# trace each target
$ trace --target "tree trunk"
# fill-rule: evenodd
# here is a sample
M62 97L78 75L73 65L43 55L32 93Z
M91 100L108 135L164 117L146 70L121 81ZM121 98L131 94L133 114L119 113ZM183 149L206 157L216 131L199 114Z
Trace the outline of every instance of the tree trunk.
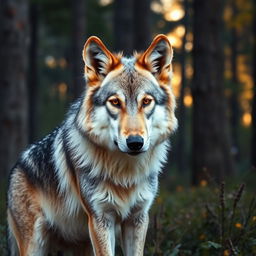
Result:
M253 69L253 76L254 84L253 91L252 110L252 131L251 150L251 162L252 166L256 169L256 4L254 0L254 4L253 27Z
M185 14L184 18L183 23L185 29L185 33L184 33L182 45L181 62L181 84L179 101L178 108L178 113L179 127L178 132L177 153L177 163L178 171L182 173L185 169L186 168L185 147L186 143L185 142L186 126L185 128L186 114L186 109L184 104L184 100L186 84L186 51L185 47L186 43L186 38L188 30L188 23L189 19L188 14L188 0L184 0L184 6Z
M72 13L72 56L71 60L72 64L72 72L73 80L72 78L73 84L71 90L71 92L72 98L76 98L80 96L82 91L83 91L85 84L83 76L83 68L82 55L83 45L86 39L86 23L85 19L86 5L86 1L84 0L73 0L71 1Z
M115 50L118 51L124 51L125 56L126 55L131 55L133 52L133 16L133 1L131 0L115 0L114 3L114 24L115 46Z
M193 129L192 155L193 167L192 184L198 184L203 179L215 178L218 182L223 178L225 174L233 172L233 162L227 128L228 124L226 114L225 99L223 91L224 84L223 80L224 60L222 35L223 23L223 0L194 0L194 79L192 88L193 102Z
M144 51L149 45L151 41L151 31L150 26L151 28L150 21L151 14L150 5L151 0L133 0L134 16L134 41L133 48L138 51Z
M237 28L233 27L231 32L232 36L231 49L232 53L231 54L231 61L232 81L232 85L231 108L231 121L232 143L232 152L235 157L236 160L238 160L239 156L238 135L240 133L238 132L239 126L239 111L240 113L239 106L238 97L239 89L238 68L237 62L238 50L238 39ZM233 18L235 18L236 17L238 12L236 4L236 0L233 0L232 5L233 14Z
M29 68L28 91L28 101L29 117L28 115L29 144L36 140L37 131L37 127L38 105L38 64L37 65L38 58L37 54L38 46L38 17L39 13L37 4L30 4L29 14L30 24L30 35L31 41L30 39L29 56Z
M0 60L0 109L1 107L0 116L0 176L6 175L8 171L15 163L19 153L24 148L27 143L28 134L27 129L27 90L26 77L28 49L28 1L24 0L20 1L14 0L2 0L0 7Z

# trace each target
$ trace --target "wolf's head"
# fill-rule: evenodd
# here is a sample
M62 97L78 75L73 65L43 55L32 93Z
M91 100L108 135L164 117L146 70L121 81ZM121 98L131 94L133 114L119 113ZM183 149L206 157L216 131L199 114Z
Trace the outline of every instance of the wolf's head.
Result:
M126 58L119 54L114 54L109 51L99 38L93 36L89 38L85 44L83 52L83 58L85 65L84 71L87 84L84 100L77 119L79 128L87 135L92 142L111 150L119 150L129 154L134 155L144 152L167 139L171 132L175 130L177 126L177 121L174 114L175 106L175 99L171 87L172 67L171 63L173 54L172 48L169 41L165 35L157 35L146 51L141 54L136 54L132 57Z

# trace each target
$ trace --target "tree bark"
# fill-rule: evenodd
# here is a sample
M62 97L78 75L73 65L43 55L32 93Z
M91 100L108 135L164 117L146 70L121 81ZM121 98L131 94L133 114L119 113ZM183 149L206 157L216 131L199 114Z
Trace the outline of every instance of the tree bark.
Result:
M131 55L133 52L133 16L133 1L131 0L115 0L114 3L114 24L115 46L115 51L123 51L125 55Z
M193 102L193 107L192 156L193 166L192 183L197 184L203 179L213 178L219 181L228 173L232 173L234 169L231 153L230 142L228 135L228 125L226 113L225 99L223 91L224 84L223 80L224 60L222 35L223 23L223 0L194 0L194 79L192 88Z
M151 41L151 37L150 20L151 14L150 5L151 1L149 0L132 0L134 1L133 5L134 11L134 41L133 48L138 51L144 51L149 45Z
M188 14L188 0L184 0L184 6L185 14L184 18L183 23L185 29L185 33L184 33L182 45L181 62L181 82L180 95L178 105L178 113L179 127L178 131L177 152L177 163L178 171L182 173L185 169L186 168L185 147L186 145L185 140L186 128L185 124L186 118L186 109L184 104L184 100L186 84L186 51L185 47L186 43L186 38L188 30L189 19Z
M29 54L29 68L28 91L28 103L29 114L28 118L29 140L29 144L36 140L37 131L37 127L38 105L38 64L37 62L38 60L38 17L39 13L37 4L30 4L29 12L30 28L30 35L31 41L30 39Z
M71 60L72 64L72 75L73 79L72 80L73 82L71 90L71 94L73 99L79 97L84 88L85 84L83 76L83 68L82 55L83 45L86 39L86 23L85 19L86 15L85 16L86 10L86 1L84 0L72 0L71 2L72 14L72 43L71 41L72 47L72 56Z
M236 160L238 160L239 156L238 132L239 126L239 111L240 113L238 98L239 89L238 68L237 62L238 52L238 35L237 30L234 26L231 31L232 40L231 43L231 61L232 81L232 85L231 108L231 121L232 143L232 152L235 157ZM237 16L238 12L236 4L236 0L233 0L232 4L233 16L234 19Z
M251 150L251 164L255 169L256 171L256 4L254 0L254 9L253 14L254 12L253 19L253 79L254 83L253 90L252 111L252 131Z
M29 37L28 34L28 1L24 0L20 1L14 0L2 0L0 7L0 62L0 117L0 175L6 175L8 171L15 163L19 153L27 143L28 136L27 121L27 82L26 78L27 62Z

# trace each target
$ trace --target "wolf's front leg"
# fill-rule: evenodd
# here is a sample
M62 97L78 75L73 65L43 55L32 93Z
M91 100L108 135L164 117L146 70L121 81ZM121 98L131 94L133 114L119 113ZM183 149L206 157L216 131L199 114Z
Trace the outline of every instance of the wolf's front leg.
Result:
M115 231L114 226L115 228L114 222L113 220L102 217L101 218L94 216L90 216L89 219L89 228L90 236L93 247L94 255L99 256L112 256L116 253L114 253L115 249Z
M132 217L126 220L122 223L122 243L123 251L125 256L142 256L143 254L146 235L147 230L148 226L149 218L147 213L145 213L132 218Z

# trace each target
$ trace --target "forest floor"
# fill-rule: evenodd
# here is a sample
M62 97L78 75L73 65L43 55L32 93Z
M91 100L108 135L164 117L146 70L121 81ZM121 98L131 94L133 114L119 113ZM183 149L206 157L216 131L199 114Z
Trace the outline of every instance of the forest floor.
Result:
M209 184L204 180L200 181L200 186L196 188L194 187L186 188L181 185L176 185L175 191L171 192L162 190L155 203L151 212L151 220L147 238L145 255L182 256L190 255L197 256L213 256L217 255L230 256L228 255L251 256L256 256L256 173L244 175L233 179L225 183L217 184Z
M191 255L195 256L220 255L226 256L233 255L239 255L243 256L256 255L256 200L255 196L256 188L256 173L248 173L242 176L240 176L222 184L208 184L207 181L201 181L199 187L186 187L182 184L170 184L172 188L170 192L166 183L160 186L161 190L150 212L150 223L144 255L151 256L182 256ZM6 186L0 183L0 255L6 255L6 241L5 237L6 227L6 204L5 200L6 196Z

